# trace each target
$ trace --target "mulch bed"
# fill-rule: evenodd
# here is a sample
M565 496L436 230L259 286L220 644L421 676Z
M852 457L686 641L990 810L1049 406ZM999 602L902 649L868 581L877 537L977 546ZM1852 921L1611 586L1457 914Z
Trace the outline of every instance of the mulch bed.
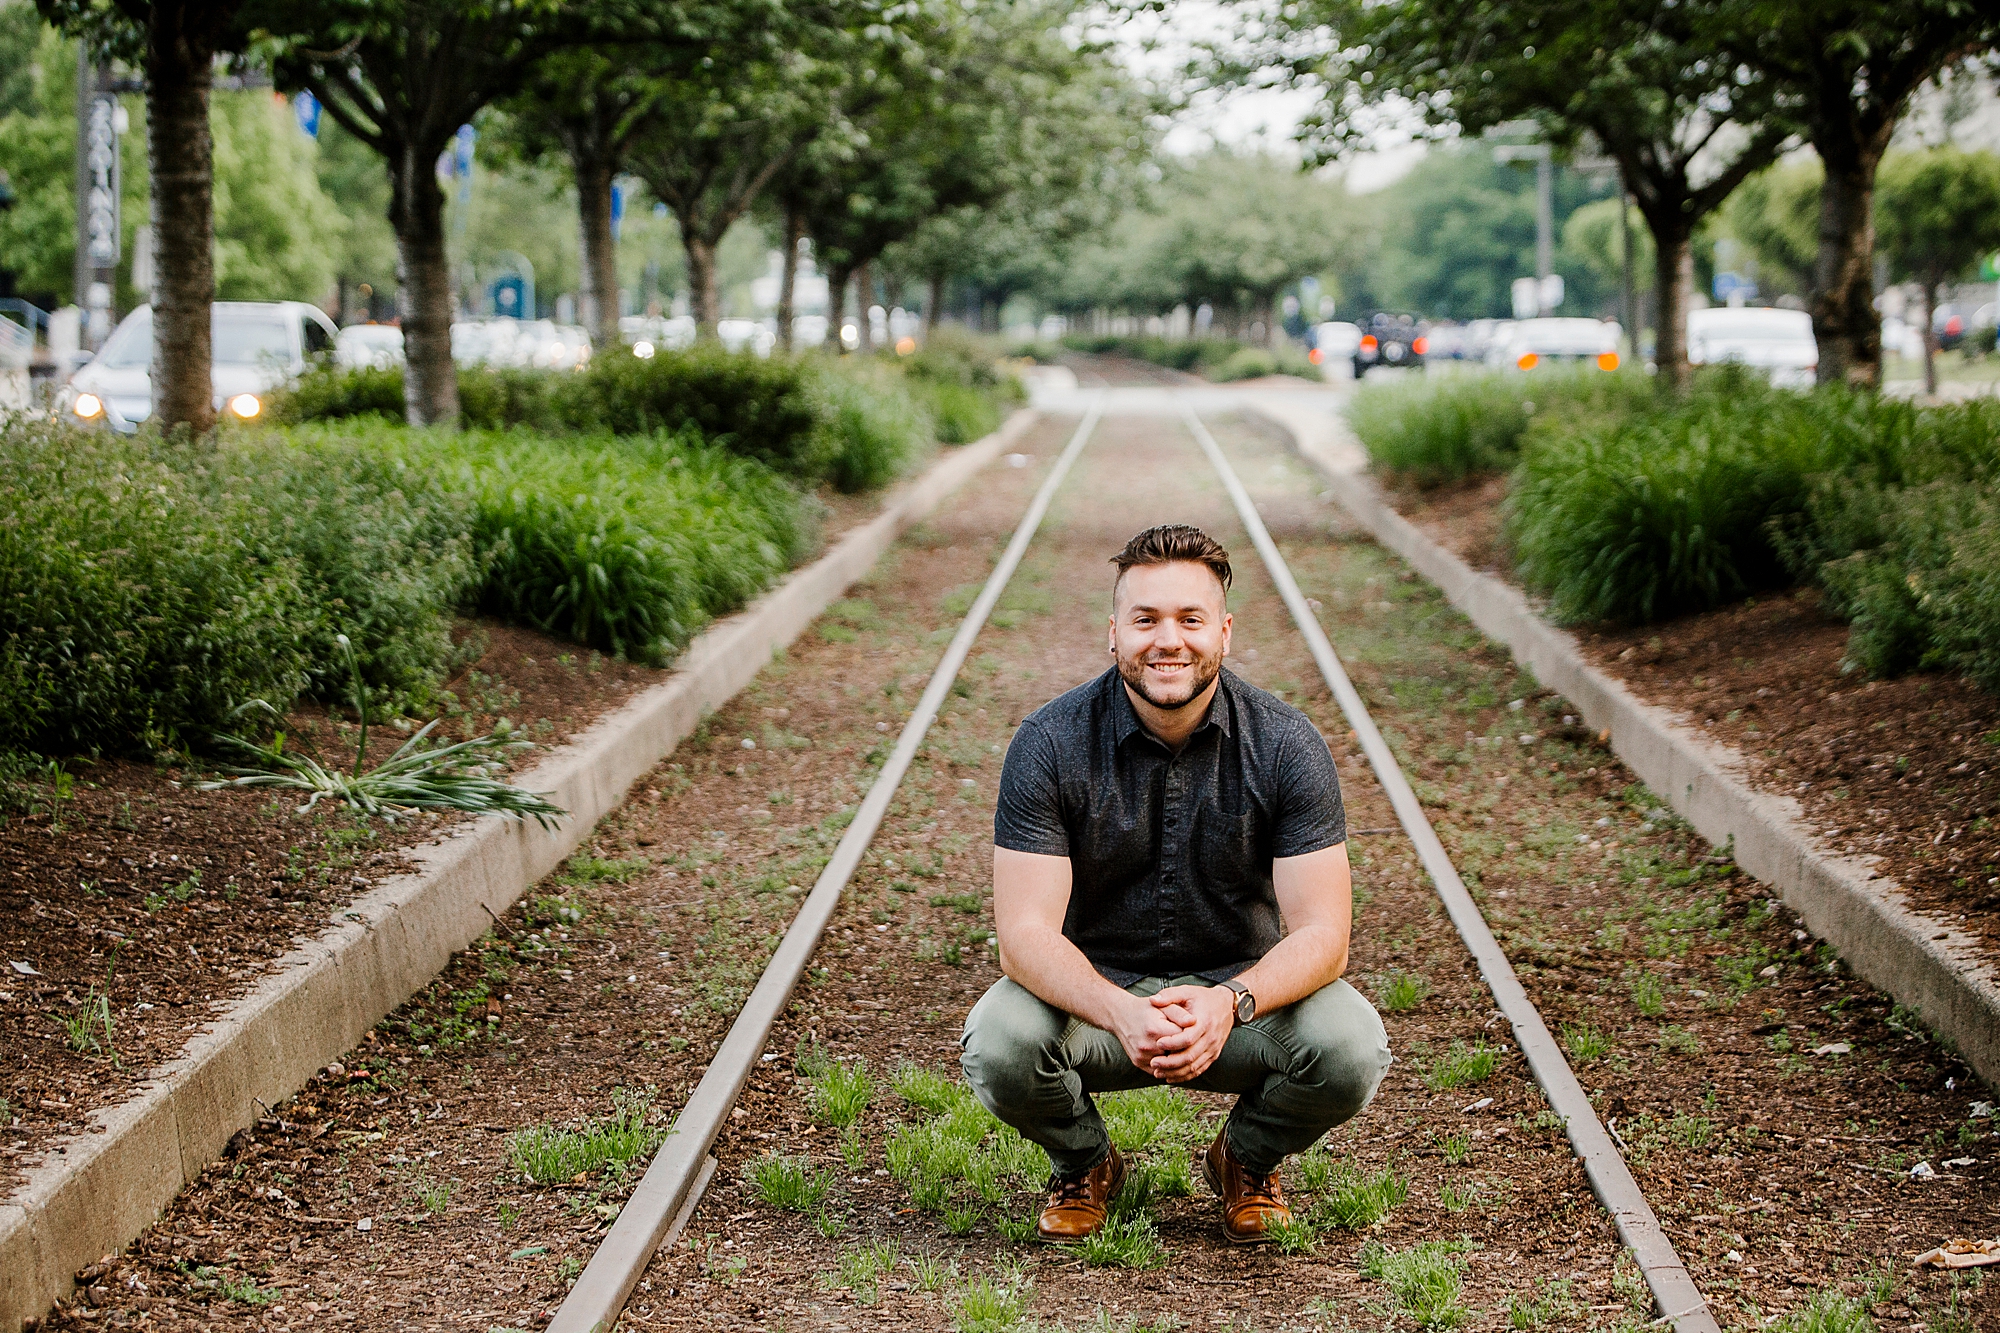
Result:
M1815 589L1769 592L1711 612L1643 627L1581 626L1572 630L1593 662L1650 702L1666 707L1743 757L1745 775L1765 792L1793 799L1829 850L1865 859L1877 874L1897 882L1912 906L1973 935L1976 958L2000 960L2000 700L1960 677L1924 671L1889 680L1869 680L1844 668L1848 627L1821 609ZM1498 516L1506 479L1493 478L1454 489L1390 493L1404 515L1476 567L1512 580Z
M82 1129L90 1111L124 1099L284 952L313 936L346 905L409 864L402 853L435 835L450 817L372 824L326 804L309 814L297 814L298 799L254 790L199 791L209 768L103 757L70 763L71 794L59 799L46 784L30 792L32 807L0 821L0 950L0 1066L4 1066L0 1186L19 1181L19 1169ZM446 685L456 698L443 733L479 735L506 717L538 748L511 758L524 764L665 673L617 661L531 631L497 624L466 624L464 634L484 636L485 650ZM284 720L287 744L333 763L351 762L356 736L350 714L336 721L323 706L305 705ZM380 762L407 738L397 727L377 725L370 732L369 759Z

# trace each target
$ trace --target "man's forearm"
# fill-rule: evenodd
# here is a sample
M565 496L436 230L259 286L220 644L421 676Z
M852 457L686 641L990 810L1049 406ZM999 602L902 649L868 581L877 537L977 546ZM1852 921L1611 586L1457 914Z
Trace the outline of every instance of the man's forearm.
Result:
M1103 977L1073 943L1059 932L1042 927L1020 931L1021 938L1001 941L1000 960L1003 973L1045 1002L1101 1029L1116 1030L1116 1006L1130 999L1129 993Z
M1346 969L1349 943L1347 932L1328 926L1302 928L1286 936L1252 967L1234 979L1252 991L1260 1012L1272 1011L1300 1000L1339 979Z

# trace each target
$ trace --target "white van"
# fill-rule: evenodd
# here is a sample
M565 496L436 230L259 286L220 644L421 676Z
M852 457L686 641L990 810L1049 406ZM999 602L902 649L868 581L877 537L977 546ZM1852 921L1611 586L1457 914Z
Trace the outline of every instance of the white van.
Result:
M258 416L268 392L302 373L310 357L335 350L338 333L331 320L314 305L287 302L217 302L211 307L212 381L215 408L246 420ZM151 416L154 405L150 381L154 344L152 310L147 304L136 308L118 324L98 354L73 375L64 395L65 411L77 424L104 425L128 435Z

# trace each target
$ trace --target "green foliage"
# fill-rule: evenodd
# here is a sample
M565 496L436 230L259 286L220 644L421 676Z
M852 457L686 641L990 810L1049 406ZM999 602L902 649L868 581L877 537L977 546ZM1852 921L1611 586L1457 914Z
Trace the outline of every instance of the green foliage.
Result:
M1472 1082L1482 1081L1492 1075L1497 1065L1497 1051L1481 1042L1468 1046L1461 1042L1454 1042L1450 1050L1431 1061L1422 1076L1426 1087L1435 1092L1456 1088Z
M216 492L208 472L158 443L101 434L81 435L17 418L0 424L0 748L61 752L153 744L204 734L245 698L291 699L305 687L313 662L305 641L325 625L297 561L266 563L255 558L244 533L269 521L252 506Z
M1946 146L1888 154L1881 164L1875 182L1875 225L1878 250L1888 262L1891 279L1915 280L1930 289L1969 275L1981 258L2000 248L2000 155Z
M1461 1255L1470 1247L1462 1242L1428 1241L1403 1251L1391 1250L1373 1240L1362 1247L1358 1260L1362 1274L1387 1286L1398 1303L1424 1329L1450 1329L1464 1322L1470 1313L1461 1301L1465 1263Z
M1025 400L1025 393L1017 377L1001 370L998 348L957 326L937 325L929 331L921 348L901 363L910 392L930 412L935 436L943 444L964 444L978 439L998 428L1005 410Z
M1804 509L1811 476L1849 466L1876 447L1866 423L1877 407L1862 396L1823 391L1812 396L1783 392L1733 368L1698 377L1687 397L1602 422L1581 418L1529 438L1516 473L1509 529L1523 581L1549 595L1552 613L1563 622L1606 620L1643 622L1707 610L1782 580L1783 569L1770 526Z
M813 355L763 358L704 345L641 359L623 348L606 349L581 372L465 366L458 371L462 416L468 428L495 430L523 427L545 433L653 438L665 433L686 441L702 439L807 485L825 482L848 492L880 487L904 470L932 429L916 386L946 389L956 432L997 423L1002 387L908 378L893 364ZM404 420L402 369L345 369L324 365L306 372L294 387L273 396L272 420L288 424L360 416Z
M651 1094L619 1089L613 1093L614 1110L608 1116L580 1121L571 1126L537 1125L508 1136L507 1147L510 1164L536 1184L561 1184L614 1164L620 1165L650 1154L664 1139L668 1129L653 1122Z
M1009 1282L977 1277L947 1301L946 1308L954 1333L1009 1333L1025 1318L1029 1289L1022 1281Z
M1606 1034L1589 1024L1564 1024L1561 1033L1562 1043L1571 1060L1582 1065L1603 1059L1612 1049L1611 1040Z
M1426 375L1385 382L1369 382L1357 390L1348 411L1355 430L1377 468L1423 489L1514 466L1531 422L1546 432L1570 421L1617 418L1652 401L1652 384L1640 373L1608 374L1594 368L1563 369L1527 373L1501 372Z
M1632 977L1630 985L1630 997L1635 1008L1645 1017L1657 1019L1665 1013L1665 998L1661 982L1655 974L1648 972L1639 972Z
M1229 382L1272 375L1278 372L1278 360L1269 349L1258 347L1244 347L1233 353L1214 368L1209 377L1219 382Z
M1775 1333L1875 1333L1876 1326L1863 1303L1847 1296L1837 1286L1819 1291L1802 1307L1791 1312L1769 1327Z
M1374 987L1377 1003L1387 1012L1405 1012L1418 1006L1429 993L1429 981L1421 975L1398 969L1393 969L1376 978Z
M339 206L322 192L317 173L315 143L300 133L289 105L258 90L212 92L209 117L213 142L216 300L316 299L332 283L337 242L347 225Z
M760 1201L791 1211L811 1213L819 1209L831 1191L832 1179L827 1173L814 1167L808 1158L768 1155L752 1161L748 1169L748 1175Z
M410 459L453 480L473 496L475 540L490 562L477 601L481 609L616 654L654 663L667 661L710 618L739 606L788 569L803 553L810 536L794 493L765 469L687 437L546 439L518 434L413 432L408 435Z
M810 1097L815 1115L824 1123L837 1127L846 1127L854 1124L865 1111L873 1095L874 1085L864 1060L852 1064L834 1063L813 1080Z
M1373 1226L1408 1199L1408 1179L1389 1168L1370 1173L1345 1162L1332 1166L1321 1192L1312 1205L1308 1217L1316 1228L1328 1226L1357 1230Z

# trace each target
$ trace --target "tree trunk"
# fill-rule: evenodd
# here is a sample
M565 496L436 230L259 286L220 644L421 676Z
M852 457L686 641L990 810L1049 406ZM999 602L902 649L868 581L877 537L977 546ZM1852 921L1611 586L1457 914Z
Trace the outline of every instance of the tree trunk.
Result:
M1811 307L1818 352L1817 382L1872 386L1880 384L1882 347L1879 315L1874 306L1872 193L1880 152L1849 144L1826 145L1817 137L1814 142L1825 164Z
M941 273L934 273L928 277L928 292L923 325L926 338L930 335L942 313L945 291L946 277Z
M155 336L150 370L155 420L163 430L183 424L202 434L215 426L211 324L214 295L212 149L209 114L212 51L195 31L184 6L157 2L149 10L147 58L148 153L156 223L156 279L152 297Z
M827 271L829 287L829 335L832 340L836 353L844 353L846 349L842 333L845 317L849 281L852 275L851 267L835 266Z
M402 311L406 361L405 396L407 421L413 426L458 424L459 402L450 336L452 317L451 285L443 215L444 197L437 180L435 162L444 144L417 145L406 142L397 144L393 156L390 218L397 242L397 275L406 308Z
M572 162L578 193L580 232L581 282L579 318L601 350L619 345L616 248L612 235L612 190L615 171L609 158L588 161L573 157Z
M856 283L858 346L861 352L872 352L875 348L870 311L874 303L872 265L865 262L856 267L855 274Z
M1924 376L1925 394L1934 398L1938 390L1935 362L1938 346L1935 325L1937 285L1927 281L1923 285L1925 299L1922 338L1924 353Z
M684 224L682 233L687 262L691 304L697 325L697 337L701 339L716 338L720 304L716 260L716 243L698 235Z
M1655 291L1656 295L1655 362L1660 382L1668 391L1678 393L1686 386L1689 372L1687 357L1687 310L1693 275L1691 230L1676 208L1664 215L1649 215L1647 220L1656 245Z
M776 330L779 347L788 354L793 351L793 331L796 281L798 269L799 249L805 234L805 219L801 210L788 206L785 211L782 269L776 312Z

